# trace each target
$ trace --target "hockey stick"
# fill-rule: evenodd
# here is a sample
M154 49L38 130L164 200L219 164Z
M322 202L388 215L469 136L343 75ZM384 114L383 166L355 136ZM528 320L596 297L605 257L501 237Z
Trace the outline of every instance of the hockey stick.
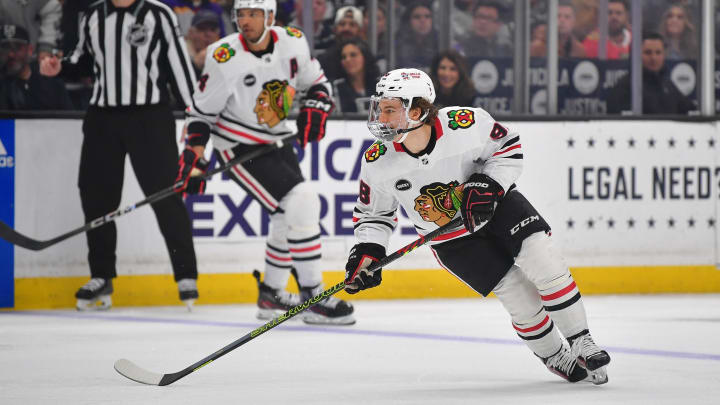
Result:
M58 243L73 236L99 227L133 211L144 205L154 203L163 199L176 193L175 188L182 186L182 181L178 181L171 186L157 192L134 204L114 211L95 219L84 225L78 228L49 240L44 241L33 239L21 234L0 220L0 237L13 244L27 249L36 251L41 250ZM283 141L296 135L292 135L283 138L270 145L260 147L245 154L236 157L230 160L225 164L207 172L199 177L208 179L214 175L228 170L234 166L255 158L283 146Z
M178 372L166 374L161 374L145 370L128 359L120 359L115 362L114 367L117 372L129 379L143 384L163 386L168 385L203 367L226 354L306 310L310 307L344 289L346 283L343 281L292 308L285 313L257 328L212 354ZM462 223L462 218L457 218L449 223L419 238L388 256L370 265L368 269L373 270L383 267L423 245Z

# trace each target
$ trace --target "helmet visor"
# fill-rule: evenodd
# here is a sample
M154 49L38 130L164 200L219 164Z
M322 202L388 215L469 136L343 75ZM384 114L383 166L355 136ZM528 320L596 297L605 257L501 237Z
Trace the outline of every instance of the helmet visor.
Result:
M407 109L401 99L397 98L373 96L371 98L367 125L371 133L377 138L383 141L393 141L399 134L398 130L406 129L408 125L408 120Z

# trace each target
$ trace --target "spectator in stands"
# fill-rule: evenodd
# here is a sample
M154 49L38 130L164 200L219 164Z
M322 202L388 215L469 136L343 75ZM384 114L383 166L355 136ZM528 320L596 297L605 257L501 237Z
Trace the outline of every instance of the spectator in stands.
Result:
M501 29L504 25L501 19L501 15L503 8L499 2L487 0L478 2L473 11L473 31L463 38L459 40L457 47L460 52L469 58L485 58L512 57L513 53L513 46L509 36L500 35Z
M0 110L63 110L72 109L73 107L62 80L55 78L50 78L40 75L38 61L32 61L33 49L29 33L19 25L0 25Z
M347 39L360 37L361 33L362 33L363 21L362 11L356 7L350 6L339 8L336 14L334 28L333 26L333 31L336 41L340 42Z
M183 36L187 36L189 30L192 24L192 20L195 14L201 10L206 10L215 14L220 30L220 36L223 37L226 35L226 31L223 20L223 10L221 6L210 0L160 0L169 6L176 14L180 28L182 32Z
M454 9L451 14L451 34L453 38L457 38L461 37L472 30L473 19L472 15L472 11L478 0L453 0L453 7Z
M342 46L344 41L354 38L360 38L362 30L362 13L357 7L347 6L339 9L336 14L333 30L334 34L334 44L323 53L317 57L327 78L331 81L335 80L341 76L339 60Z
M18 26L24 28L29 35L30 39L30 45L37 50L38 58L40 60L52 54L53 50L57 49L59 44L60 34L59 28L62 12L61 3L57 0L0 0L0 24Z
M664 39L657 33L648 33L643 36L642 47L643 80L642 85L643 94L642 96L643 114L686 114L696 108L692 102L683 94L679 90L668 76L664 68L665 52ZM631 111L631 75L627 74L617 84L609 93L607 100L607 113L623 113Z
M695 27L691 20L685 7L678 5L672 5L666 10L661 19L660 29L660 33L664 38L666 45L666 59L698 59L698 49L699 51L697 33Z
M629 28L629 8L626 0L608 0L608 39L606 43L606 49L607 59L623 59L628 58L630 49L631 39L631 32ZM597 58L599 54L599 33L597 29L591 32L583 42L583 46L585 47L586 57L593 58Z
M312 1L313 28L314 36L314 49L317 56L332 46L335 42L333 31L333 20L325 19L325 15L328 7L327 0L305 0ZM294 7L294 18L289 25L304 30L302 15L303 9L303 0L295 0Z
M561 58L581 58L585 57L585 49L580 41L574 35L573 31L575 23L575 12L573 7L569 0L565 0L560 2L558 6L558 56ZM531 40L530 55L533 57L547 57L547 36L545 31L545 35L539 35Z
M574 31L575 37L579 39L582 43L588 34L597 29L598 23L598 9L597 0L571 0L575 11L576 18Z
M397 55L397 65L406 68L417 68L426 71L428 71L433 58L438 51L438 33L433 27L432 2L427 0L417 0L408 6L403 15L399 30L396 36L395 48Z
M197 77L200 77L204 66L207 47L220 39L220 28L215 14L207 10L199 10L192 19L192 24L189 30L186 39L187 48Z
M475 94L475 87L468 73L466 59L456 51L452 50L447 50L438 54L433 61L430 75L437 93L434 103L438 108L450 106L469 106L473 105Z
M376 55L377 64L381 71L386 71L387 63L387 48L388 42L387 27L387 23L384 4L379 2L377 13L377 20L376 24L377 30L377 50ZM370 29L369 20L369 9L365 8L363 12L363 37L368 44L370 42L369 33Z
M334 88L337 101L336 105L342 113L354 112L367 114L370 97L375 93L375 84L380 76L380 72L366 42L358 38L352 38L342 42L339 62L340 78L333 81Z

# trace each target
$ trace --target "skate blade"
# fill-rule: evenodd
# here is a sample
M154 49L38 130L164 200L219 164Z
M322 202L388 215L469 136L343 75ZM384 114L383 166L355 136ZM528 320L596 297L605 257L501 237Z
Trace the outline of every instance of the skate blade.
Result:
M591 382L595 385L600 385L604 384L608 382L608 378L606 368L605 366L604 366L592 371L587 369L588 376L586 380Z
M110 309L112 305L111 299L109 295L107 296L101 296L94 300L77 299L76 306L77 311L101 311Z
M271 320L280 316L286 313L287 311L277 309L273 309L259 308L257 313L256 318L260 320ZM299 320L299 317L293 317L287 321L295 321Z
M306 324L317 325L331 325L346 326L355 324L356 322L355 318L351 315L348 315L340 317L332 318L314 313L310 312L303 316L303 320Z

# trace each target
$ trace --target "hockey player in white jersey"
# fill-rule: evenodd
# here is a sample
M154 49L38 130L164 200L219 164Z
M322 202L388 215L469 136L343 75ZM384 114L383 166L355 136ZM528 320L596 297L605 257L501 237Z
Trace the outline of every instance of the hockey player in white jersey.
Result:
M385 74L376 85L367 126L378 140L365 153L361 171L359 195L354 213L356 244L351 250L346 267L346 291L352 294L381 284L381 270L368 272L369 263L384 258L390 236L396 225L395 214L399 204L405 209L419 234L426 234L460 216L465 224L431 241L432 252L444 268L482 295L494 292L510 315L516 333L551 371L572 382L587 380L599 385L607 382L606 366L610 361L609 355L595 344L589 332L584 306L577 286L562 259L550 243L550 227L514 185L522 170L523 153L518 133L497 122L483 109L470 107L449 107L438 110L432 104L435 94L432 82L424 72L416 69L398 69Z
M187 130L186 147L181 156L178 180L184 180L185 191L189 193L204 192L205 183L191 174L195 168L205 173L208 164L203 157L206 144L212 135L215 155L222 164L255 148L294 133L296 129L287 119L296 93L303 93L297 124L297 138L303 147L309 142L318 141L324 136L327 117L333 108L331 88L318 62L311 57L307 41L298 29L273 26L276 9L276 0L235 0L233 15L241 34L231 34L208 47L205 65L197 85L192 106L188 109L186 122ZM320 204L319 196L303 178L292 145L288 141L284 147L232 168L229 176L271 214L270 228L266 246L264 283L259 282L258 318L269 319L323 290L320 266L321 250L319 218ZM353 306L345 301L330 297L305 312L303 319L308 323L337 324L354 324ZM301 297L285 291L291 268L296 268Z

